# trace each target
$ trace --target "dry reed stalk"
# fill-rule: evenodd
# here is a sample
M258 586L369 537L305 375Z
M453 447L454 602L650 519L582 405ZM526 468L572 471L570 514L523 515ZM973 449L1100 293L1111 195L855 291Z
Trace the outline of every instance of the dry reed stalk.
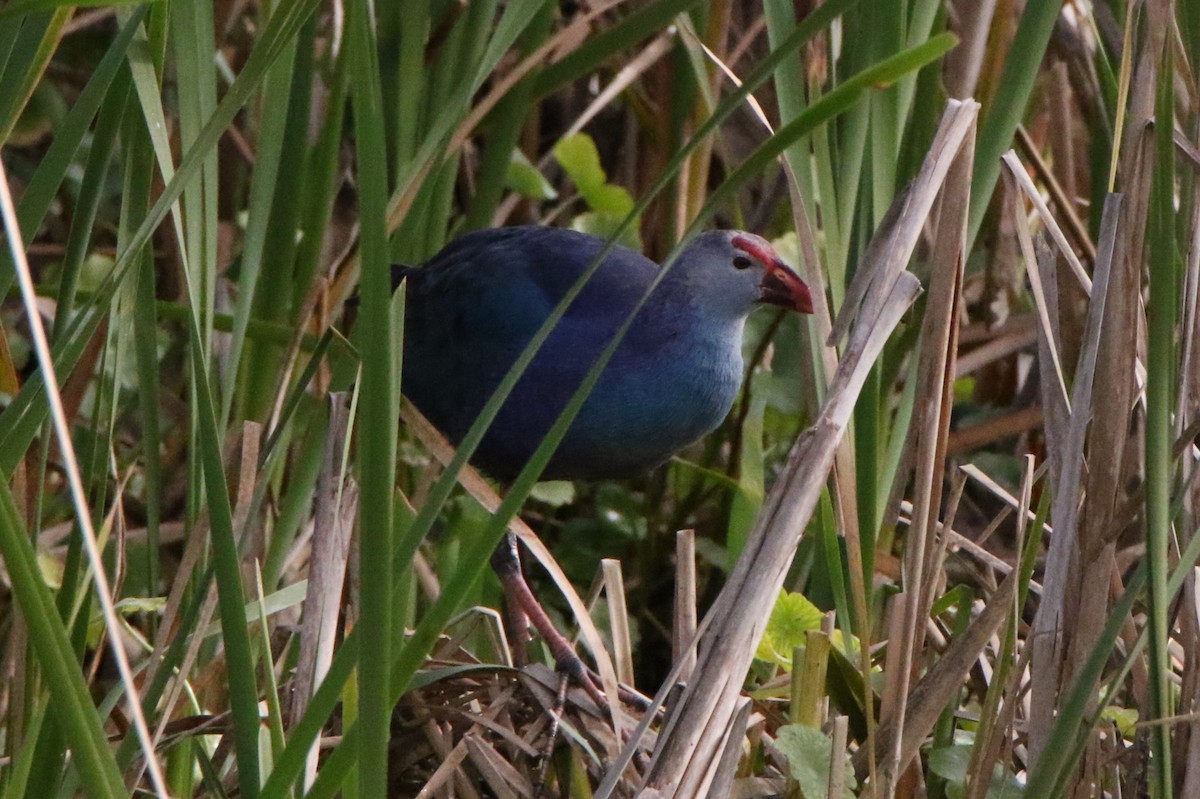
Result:
M346 396L334 393L329 400L329 422L317 485L308 582L302 607L301 644L296 667L296 682L289 711L292 723L301 718L307 709L309 700L324 678L333 659L351 544L351 534L357 513L358 486L347 475L345 456L351 421ZM303 782L309 786L316 777L318 750L315 742L308 754Z
M676 532L676 568L674 610L674 622L672 628L672 661L680 671L680 679L685 681L689 679L696 660L695 637L697 623L695 541L695 530L686 529Z
M899 650L896 702L892 707L898 728L904 729L909 685L916 675L916 663L923 646L923 634L934 596L932 583L938 575L936 541L931 532L940 514L951 407L953 402L964 267L975 130L972 117L961 147L947 170L942 188L930 261L933 265L918 355L916 394L909 437L917 439L912 451L915 455L912 522L906 541L905 564L905 592L910 597L905 606L904 623L897 628L898 637L889 638L889 655L894 646ZM901 741L899 737L880 773L881 787L886 795L909 765L901 759Z
M1093 414L1093 387L1116 237L1116 224L1120 208L1120 199L1114 199L1105 204L1101 257L1097 259L1086 328L1072 386L1069 409L1065 419L1059 411L1047 416L1054 494L1051 515L1056 531L1050 542L1043 581L1044 595L1035 617L1032 633L1032 715L1029 739L1031 760L1035 763L1047 744L1057 695L1070 677L1063 669L1070 631L1078 629L1078 595L1070 590L1080 572L1078 527L1087 429ZM1045 273L1053 265L1053 259L1044 248L1039 254L1038 267Z
M616 671L619 682L626 685L634 685L634 676L632 650L632 637L626 604L621 562L615 559L607 558L601 561L604 585L604 592L608 603L610 630L612 637Z

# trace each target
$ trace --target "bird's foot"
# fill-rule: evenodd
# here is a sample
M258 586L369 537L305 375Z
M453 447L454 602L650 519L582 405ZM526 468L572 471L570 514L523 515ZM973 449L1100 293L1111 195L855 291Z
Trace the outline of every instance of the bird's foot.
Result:
M570 643L557 629L530 589L521 571L517 539L512 533L508 533L493 553L490 562L502 585L506 600L505 622L506 632L513 644L514 661L523 666L525 658L525 644L528 640L528 626L532 625L547 645L555 661L557 671L584 690L599 708L606 707L607 700L589 671Z
M546 742L540 755L540 761L534 788L534 799L540 799L544 794L544 787L546 783L546 778L561 727L561 720L566 708L567 694L570 683L570 677L564 673L559 673L559 684L555 697L555 701L550 713L551 723L546 735Z

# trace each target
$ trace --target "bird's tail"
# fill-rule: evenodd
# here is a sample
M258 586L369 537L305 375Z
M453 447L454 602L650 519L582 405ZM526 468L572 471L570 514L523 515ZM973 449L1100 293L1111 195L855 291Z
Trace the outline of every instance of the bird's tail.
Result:
M411 272L415 270L415 267L403 264L392 264L390 268L391 269L392 287L393 291L398 288L403 279ZM361 299L359 294L356 293L345 301L345 307L350 310L356 311L360 303Z
M403 279L411 272L414 271L415 267L403 264L392 264L391 269L392 285L393 291L398 288Z

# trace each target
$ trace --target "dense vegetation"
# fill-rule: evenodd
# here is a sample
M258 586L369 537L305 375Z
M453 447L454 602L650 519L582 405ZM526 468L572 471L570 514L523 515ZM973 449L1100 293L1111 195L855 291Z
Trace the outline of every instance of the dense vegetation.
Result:
M456 0L88 3L12 0L0 10L0 320L0 788L5 796L634 796L828 796L1200 796L1200 615L1196 590L1200 276L1200 2L910 0L786 2ZM392 296L389 263L420 263L461 231L521 223L576 226L665 258L698 228L736 226L764 234L823 296L811 319L760 310L747 337L748 382L723 428L655 473L628 482L538 483L541 456L500 495L467 465L472 435L456 452L398 397L403 292ZM557 678L541 663L518 673L500 630L488 554L511 525L531 546L529 573L563 629L581 629L582 650L615 696L615 678L666 705L666 716L637 703L599 708L574 689L556 714ZM712 610L697 653L691 631Z

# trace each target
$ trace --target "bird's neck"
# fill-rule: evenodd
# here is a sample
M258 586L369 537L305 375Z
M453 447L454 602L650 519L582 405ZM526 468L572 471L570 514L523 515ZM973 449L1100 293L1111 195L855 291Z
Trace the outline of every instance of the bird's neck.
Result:
M674 301L657 303L653 296L639 315L629 333L630 342L636 350L646 353L654 353L670 362L679 359L689 362L698 356L714 360L740 362L745 316L725 316L706 313L694 303Z

